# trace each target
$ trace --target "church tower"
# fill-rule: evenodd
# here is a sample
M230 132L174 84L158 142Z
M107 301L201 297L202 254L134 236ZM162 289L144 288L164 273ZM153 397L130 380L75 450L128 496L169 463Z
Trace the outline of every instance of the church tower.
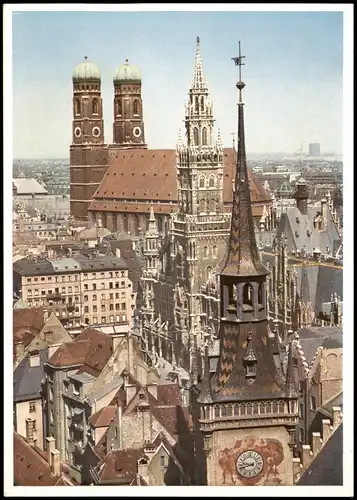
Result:
M148 229L145 234L144 252L145 262L145 268L144 275L142 279L144 287L144 302L142 308L142 312L148 323L153 323L155 310L154 305L154 292L155 288L154 285L158 283L159 271L159 260L160 238L155 217L153 208L151 206L148 227Z
M239 80L236 85L239 91L238 114L238 142L237 165L230 234L227 254L220 272L220 320L219 335L210 348L206 346L204 376L197 401L200 409L199 424L203 435L205 462L205 481L207 485L293 485L293 452L295 428L297 423L297 395L293 380L291 345L286 377L283 372L277 335L270 332L267 319L266 280L268 272L261 262L255 238L246 159L242 91L245 85L241 79L242 58L239 45L239 57L233 59L239 68Z
M101 78L99 68L86 60L75 67L73 74L73 113L72 144L70 148L70 207L71 215L76 219L87 220L87 210L98 187L108 167L108 149L104 142L103 108L101 94Z
M122 149L131 149L135 148L144 149L148 148L145 141L143 114L143 105L141 92L142 86L141 74L138 68L130 64L128 60L124 64L119 66L116 71L113 79L114 85L114 113L113 136L113 142L116 147Z

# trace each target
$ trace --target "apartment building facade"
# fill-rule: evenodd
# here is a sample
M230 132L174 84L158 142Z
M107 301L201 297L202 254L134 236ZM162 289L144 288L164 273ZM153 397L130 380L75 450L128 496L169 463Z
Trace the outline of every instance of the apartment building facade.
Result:
M63 258L55 260L45 259L41 260L33 259L22 259L13 264L14 290L15 296L20 297L31 307L43 307L64 304L69 312L73 326L115 323L127 324L131 328L133 312L135 308L136 295L133 289L133 285L128 276L128 267L124 260L114 256L87 257L82 255L78 255L74 258Z

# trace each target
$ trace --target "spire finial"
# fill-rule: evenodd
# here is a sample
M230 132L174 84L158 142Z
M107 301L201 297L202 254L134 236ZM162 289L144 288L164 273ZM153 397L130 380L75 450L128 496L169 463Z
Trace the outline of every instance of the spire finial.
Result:
M237 89L238 87L239 93L239 102L242 103L242 91L245 86L245 85L241 78L241 67L245 64L241 61L246 57L241 55L241 45L240 41L238 42L239 48L239 53L238 57L231 58L235 63L236 66L238 66L238 81L236 84Z
M206 84L204 75L203 70L202 60L200 50L200 39L197 35L196 42L197 42L196 47L196 54L195 65L193 81L192 88L197 90L199 89L201 90L206 89Z

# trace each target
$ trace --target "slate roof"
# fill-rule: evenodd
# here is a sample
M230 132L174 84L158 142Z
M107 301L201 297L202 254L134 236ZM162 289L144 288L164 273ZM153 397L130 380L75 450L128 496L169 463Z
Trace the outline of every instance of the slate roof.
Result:
M54 476L47 461L37 449L29 444L26 439L14 431L13 436L14 449L13 453L14 473L14 484L20 486L72 486L75 484L66 477L64 481L63 474Z
M319 265L320 264L304 266L296 266L295 270L297 274L297 290L301 298L305 302L310 301L313 309L316 315L323 311L325 303L331 302L331 295L335 293L341 297L343 301L343 269L338 267Z
M288 206L281 215L280 222L277 231L277 237L280 238L283 232L287 239L286 242L289 253L305 248L306 253L312 256L314 248L319 248L322 253L326 253L326 248L329 247L331 253L336 252L341 243L341 239L338 233L337 227L333 221L331 213L327 206L327 214L326 229L323 231L316 230L313 223L316 216L321 211L321 207L311 206L307 206L307 214L303 215L296 206Z
M342 327L309 327L307 328L303 328L298 331L300 343L307 361L310 364L319 346L325 349L343 348L343 344Z
M333 407L337 407L341 408L342 413L343 411L343 391L342 391L328 401L322 406L318 408L318 412L322 413L330 418L334 417L333 416Z
M41 384L44 374L44 365L48 358L48 349L39 350L40 361L40 365L35 367L30 367L29 355L22 360L13 372L13 398L15 402L26 401L32 399L37 399L41 397Z
M343 485L343 424L341 423L317 456L312 462L310 466L302 475L296 485L311 486L336 486Z

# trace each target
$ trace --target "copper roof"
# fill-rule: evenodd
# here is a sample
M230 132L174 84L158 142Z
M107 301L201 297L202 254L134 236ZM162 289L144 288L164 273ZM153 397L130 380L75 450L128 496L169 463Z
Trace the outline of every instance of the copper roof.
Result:
M129 212L149 212L151 206L145 202L155 201L155 213L169 213L177 207L177 187L176 150L113 150L109 167L98 189L90 206L90 210ZM227 147L224 151L225 164L224 173L224 203L232 204L232 190L236 167L236 150ZM252 203L266 203L271 199L249 168L249 177ZM135 201L135 207L122 201L129 200Z

